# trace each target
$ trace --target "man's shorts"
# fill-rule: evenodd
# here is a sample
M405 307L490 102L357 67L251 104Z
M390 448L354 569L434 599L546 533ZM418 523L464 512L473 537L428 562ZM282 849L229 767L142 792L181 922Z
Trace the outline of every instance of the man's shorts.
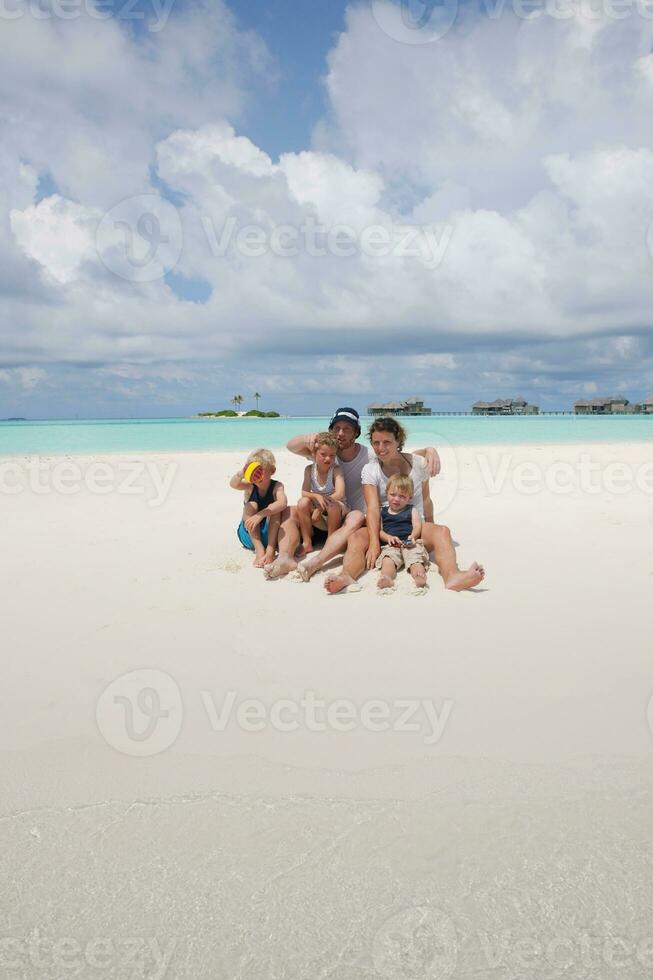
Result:
M236 532L239 540L243 547L251 551L254 551L254 545L250 535L245 526L243 521L241 520ZM267 547L268 539L268 526L269 522L267 517L260 526L261 534L261 540L264 547Z
M327 530L316 526L312 526L312 543L315 547L319 547L323 546L327 539L328 535Z
M381 552L375 564L375 569L380 569L384 558L388 557L392 559L398 571L405 566L407 572L414 563L422 563L425 569L428 569L430 562L427 550L421 541L416 542L415 547L410 549L404 548L399 548L386 544L382 546Z

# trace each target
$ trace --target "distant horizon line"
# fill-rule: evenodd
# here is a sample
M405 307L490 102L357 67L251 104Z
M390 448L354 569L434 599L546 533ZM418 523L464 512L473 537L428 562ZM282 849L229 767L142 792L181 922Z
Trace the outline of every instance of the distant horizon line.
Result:
M469 410L439 410L430 414L398 415L399 418L423 420L445 416L467 416L479 419L497 419L516 418L531 419L549 415L566 415L585 418L626 417L646 417L648 413L580 413L574 412L573 408L550 409L540 410L538 414L502 413L480 413ZM34 417L13 416L0 419L0 423L17 423L78 422L82 423L95 422L125 422L170 421L208 422L212 419L201 418L197 415L159 416L132 416L82 417L78 416ZM329 413L289 415L281 413L275 418L261 418L253 415L251 420L271 422L294 419L312 419L329 418ZM360 419L373 419L378 416L361 413ZM224 416L222 420L228 421L229 417Z

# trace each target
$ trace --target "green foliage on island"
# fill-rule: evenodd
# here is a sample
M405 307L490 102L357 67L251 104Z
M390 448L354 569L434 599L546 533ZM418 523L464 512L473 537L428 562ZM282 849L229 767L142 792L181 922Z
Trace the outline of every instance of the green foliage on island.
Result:
M215 412L204 412L198 413L198 418L234 417L237 417L238 413L231 409L225 409Z
M210 418L227 417L229 418L238 417L239 413L232 409L225 409L215 412L201 412L197 414L196 418ZM242 417L269 418L281 418L280 414L275 411L262 412L256 409L246 411Z

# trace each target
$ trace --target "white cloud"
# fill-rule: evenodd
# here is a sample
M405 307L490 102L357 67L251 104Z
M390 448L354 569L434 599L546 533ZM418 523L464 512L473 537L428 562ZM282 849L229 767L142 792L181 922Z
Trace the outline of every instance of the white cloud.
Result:
M21 211L16 209L10 211L11 227L17 243L27 255L37 261L56 282L64 285L77 279L82 261L96 259L93 228L102 213L96 209L91 209L55 195Z
M298 154L290 153L281 156L280 168L286 177L291 197L301 206L313 206L321 222L331 225L342 223L359 228L378 221L381 216L376 208L383 188L383 181L379 174L368 171L358 171L345 162L330 154L303 152Z

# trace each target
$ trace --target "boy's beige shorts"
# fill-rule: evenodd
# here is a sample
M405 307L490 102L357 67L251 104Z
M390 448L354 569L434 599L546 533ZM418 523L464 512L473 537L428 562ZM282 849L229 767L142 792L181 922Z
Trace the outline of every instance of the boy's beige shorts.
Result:
M375 569L380 569L385 556L393 560L398 571L404 566L408 571L412 564L422 563L427 570L430 563L428 553L421 540L418 540L414 548L408 549L397 548L387 544L382 547L381 552L375 564Z

